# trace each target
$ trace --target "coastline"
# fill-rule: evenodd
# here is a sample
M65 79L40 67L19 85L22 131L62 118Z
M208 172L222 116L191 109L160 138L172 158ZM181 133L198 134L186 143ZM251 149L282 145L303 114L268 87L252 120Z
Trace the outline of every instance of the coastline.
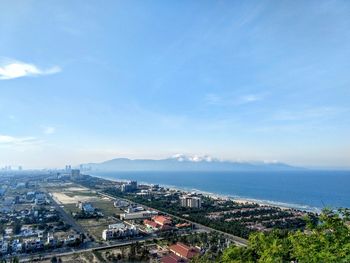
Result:
M278 201L258 199L252 198L233 195L226 195L218 193L204 191L199 189L189 188L163 184L157 184L164 188L168 188L172 190L180 191L186 193L195 193L210 197L216 199L230 200L235 202L240 203L258 204L264 206L278 207L282 209L294 209L304 211L311 212L319 214L322 210L321 208L300 204L287 203ZM112 178L108 176L101 176L94 174L89 174L89 176L95 177L116 182L130 181L130 179L118 179ZM155 185L156 183L145 182L143 181L139 181L138 184L149 185Z

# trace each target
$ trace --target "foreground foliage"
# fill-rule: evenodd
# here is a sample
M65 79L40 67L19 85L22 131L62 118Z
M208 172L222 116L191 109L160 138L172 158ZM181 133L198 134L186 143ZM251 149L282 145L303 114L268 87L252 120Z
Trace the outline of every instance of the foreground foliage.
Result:
M254 233L250 235L248 247L230 247L224 251L223 255L215 260L216 262L227 263L254 262L308 262L306 263L332 262L336 263L343 262L350 262L350 226L349 228L350 213L350 209L341 209L335 212L330 210L324 210L320 216L319 224L316 224L310 221L305 231L300 231L285 233L276 230L269 233ZM195 259L194 262L208 262L205 256L203 258Z

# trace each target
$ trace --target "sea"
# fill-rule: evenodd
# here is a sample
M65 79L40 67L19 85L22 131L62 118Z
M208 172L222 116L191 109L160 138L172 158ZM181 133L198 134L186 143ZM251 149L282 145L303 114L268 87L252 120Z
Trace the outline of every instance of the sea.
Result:
M158 171L152 172L148 171L136 172L91 172L90 175L113 180L136 180L140 183L153 184L190 191L206 193L235 199L251 201L266 204L299 209L309 211L319 212L324 208L336 209L342 207L350 208L350 171L329 171L300 170L293 171L231 172L163 172Z

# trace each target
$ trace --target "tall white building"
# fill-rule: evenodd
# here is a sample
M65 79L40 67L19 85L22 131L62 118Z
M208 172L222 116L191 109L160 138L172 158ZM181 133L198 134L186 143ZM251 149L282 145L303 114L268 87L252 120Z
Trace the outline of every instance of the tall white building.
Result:
M183 196L181 197L180 198L180 202L182 207L199 208L201 207L201 199L200 197L188 196Z

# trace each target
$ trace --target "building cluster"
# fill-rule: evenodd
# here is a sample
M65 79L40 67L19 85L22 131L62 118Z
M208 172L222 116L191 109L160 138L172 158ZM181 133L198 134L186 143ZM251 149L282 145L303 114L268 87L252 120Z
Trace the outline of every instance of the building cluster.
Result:
M45 193L41 192L31 191L29 191L23 194L15 194L17 195L3 197L3 198L0 203L0 211L1 213L5 213L10 212L14 210L14 205L21 204L29 204L42 205L46 205L50 203L50 201ZM5 191L0 191L2 197L5 193Z
M108 229L103 230L102 234L102 238L103 240L122 239L122 238L138 236L139 235L139 231L136 226L132 225L127 225L123 223L116 223L118 224L113 224L108 226Z
M3 238L0 239L0 253L2 256L15 253L17 254L22 253L26 253L40 251L45 248L52 248L65 246L69 246L78 244L83 241L81 235L76 234L72 234L65 237L58 238L54 237L53 233L48 233L46 240L42 231L35 236L24 238L17 237L13 239L13 238L9 239Z
M126 201L121 201L119 200L114 202L114 206L118 207L119 208L123 207L125 212L120 214L120 219L123 220L130 220L145 219L150 218L158 214L156 211L150 210L146 210L141 206L134 204L127 203Z

